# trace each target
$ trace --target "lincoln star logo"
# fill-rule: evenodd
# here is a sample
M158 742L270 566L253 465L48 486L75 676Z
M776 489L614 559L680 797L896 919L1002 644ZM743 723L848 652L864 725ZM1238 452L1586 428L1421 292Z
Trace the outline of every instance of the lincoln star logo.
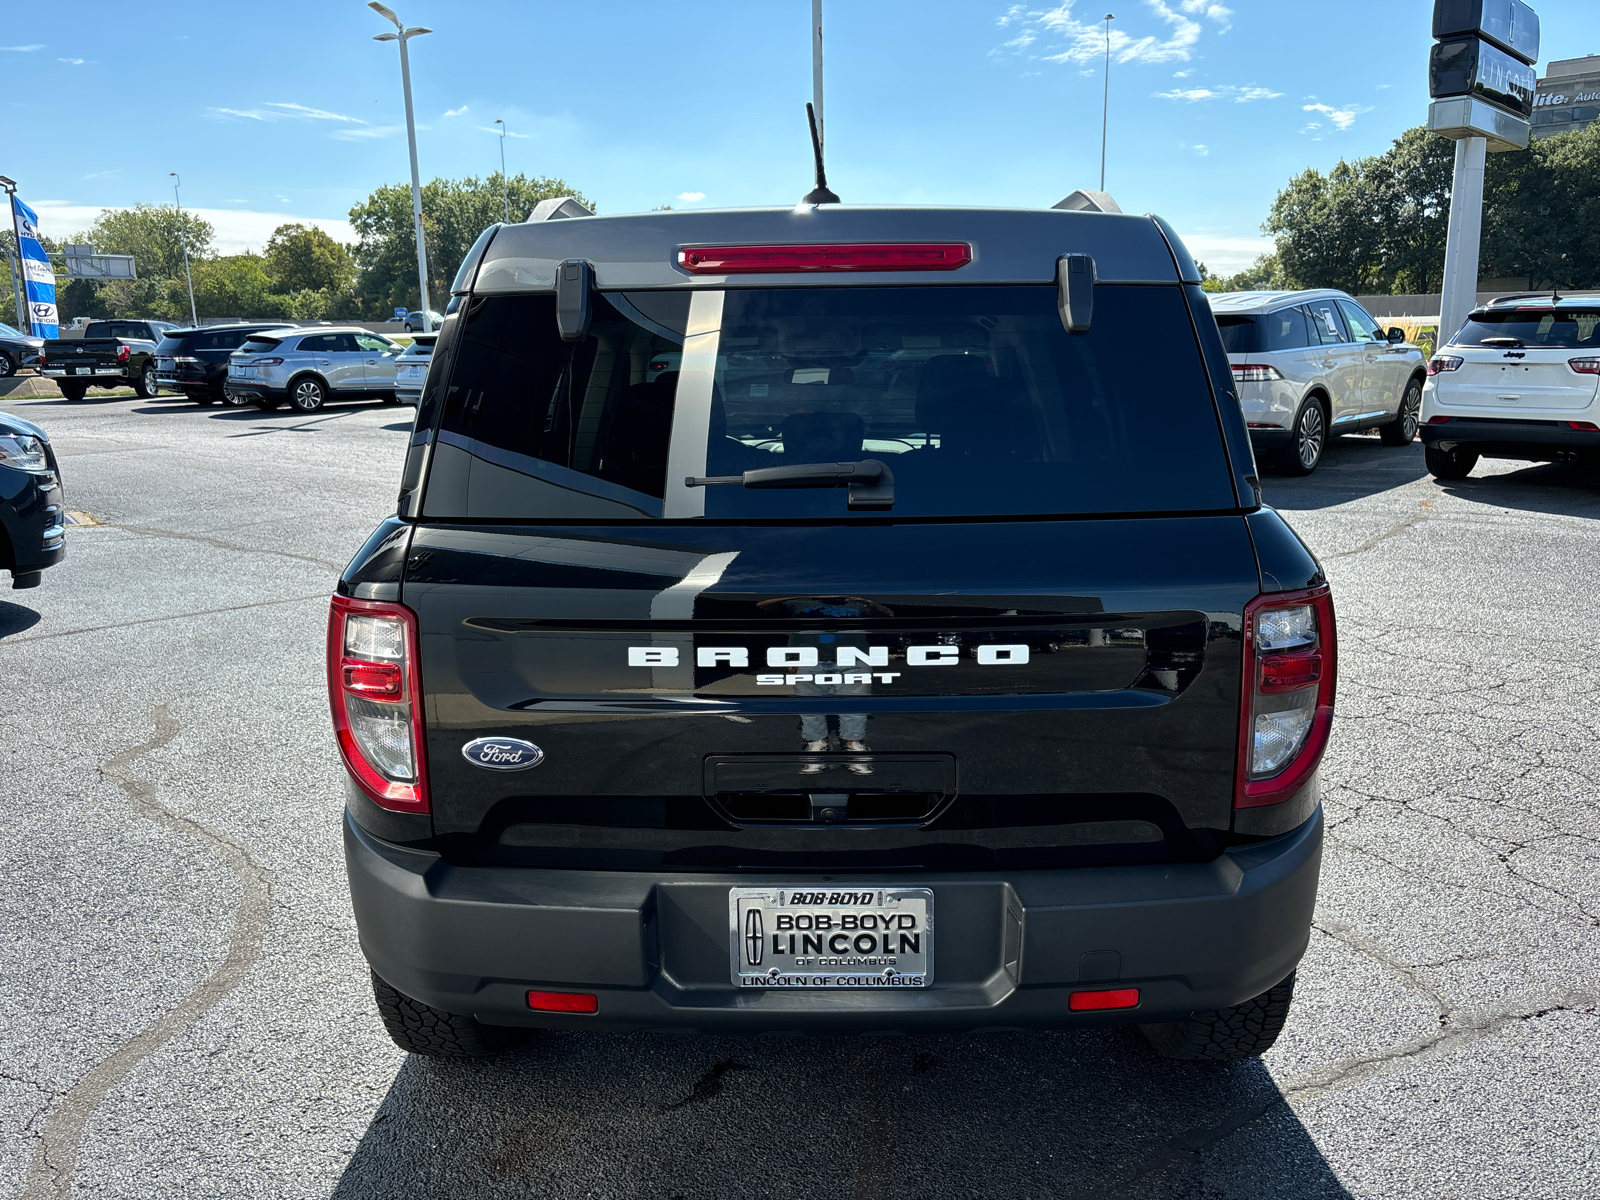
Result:
M759 908L753 908L746 913L745 930L745 937L747 960L750 966L758 966L762 963L764 940L764 929L762 913Z
M537 746L524 740L501 737L478 738L463 746L462 754L470 763L487 769L501 771L519 771L536 766L544 759L544 752Z

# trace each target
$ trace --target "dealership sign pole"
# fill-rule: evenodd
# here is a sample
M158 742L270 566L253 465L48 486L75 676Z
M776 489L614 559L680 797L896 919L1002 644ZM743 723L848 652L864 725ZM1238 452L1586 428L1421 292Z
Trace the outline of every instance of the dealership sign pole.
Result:
M1457 141L1443 276L1438 345L1442 345L1459 330L1476 304L1486 153L1526 149L1529 140L1539 49L1539 19L1522 0L1434 0L1433 45L1429 66L1430 104L1427 128Z
M55 274L38 236L36 214L16 196L15 185L6 180L12 212L17 254L21 265L25 293L28 331L34 336L49 339L57 339L59 331L55 289Z

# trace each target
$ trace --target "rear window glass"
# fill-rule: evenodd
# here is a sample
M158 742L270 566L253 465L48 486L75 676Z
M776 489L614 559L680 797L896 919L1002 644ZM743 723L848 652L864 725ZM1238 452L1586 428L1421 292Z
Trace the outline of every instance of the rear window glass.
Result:
M1453 345L1497 348L1600 349L1600 337L1595 336L1600 320L1600 310L1558 310L1545 309L1473 313L1452 341Z
M190 348L189 339L178 337L164 336L157 346L157 354L163 356L172 356L189 353Z
M85 328L84 337L88 339L100 338L151 339L152 327L144 322L109 321L107 322L92 322ZM161 336L158 329L157 337Z
M467 309L424 506L428 516L558 518L698 515L713 519L843 519L884 514L848 509L845 489L755 489L725 484L690 489L666 468L703 452L706 475L725 478L763 467L876 459L891 467L896 515L933 517L1227 509L1235 501L1215 409L1183 293L1177 288L1102 285L1096 289L1093 327L1083 336L1064 332L1051 286L743 289L725 292L714 358L697 350L698 367L685 373L683 337L688 299L681 293L635 293L598 299L589 338L569 346L556 333L553 296L481 297ZM1159 387L1139 363L1161 362Z
M1240 354L1249 353L1256 349L1254 344L1256 318L1252 316L1237 316L1223 315L1216 318L1225 351L1230 354Z
M263 353L276 348L280 345L280 339L272 337L252 336L243 343L239 350L245 353Z

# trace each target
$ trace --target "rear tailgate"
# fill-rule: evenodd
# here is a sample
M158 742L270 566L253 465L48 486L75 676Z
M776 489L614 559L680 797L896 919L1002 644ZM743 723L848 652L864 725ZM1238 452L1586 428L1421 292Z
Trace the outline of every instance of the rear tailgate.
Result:
M46 341L43 351L46 367L59 368L90 373L96 370L117 370L123 365L117 355L123 344L119 338Z
M435 833L447 855L462 861L720 869L870 865L984 867L1081 861L1118 846L1123 856L1182 857L1202 852L1206 831L1226 831L1231 817L1239 711L1241 612L1260 589L1254 552L1242 516L834 528L417 528L402 598L419 616ZM762 785L777 793L803 746L804 713L861 713L878 778L853 775L842 761L804 787L855 793L881 787L885 815L919 819L900 827L857 830L843 847L837 830L786 825L781 802L739 815ZM527 738L546 752L539 770L500 775L464 759L463 745L489 735ZM773 686L772 677L808 670L768 666L768 651L803 660L807 647L821 650L820 684ZM844 615L794 615L794 564L817 564L805 587ZM849 658L872 682L852 687L826 667ZM630 665L630 648L653 648L652 665ZM914 665L916 646L926 659L954 658L957 665ZM699 650L719 651L716 666L698 667ZM741 648L749 666L727 665Z
M1578 357L1579 351L1502 351L1462 348L1458 352L1463 360L1459 368L1442 376L1441 399L1445 404L1535 410L1580 410L1594 403L1598 375L1577 373L1569 365L1568 358Z

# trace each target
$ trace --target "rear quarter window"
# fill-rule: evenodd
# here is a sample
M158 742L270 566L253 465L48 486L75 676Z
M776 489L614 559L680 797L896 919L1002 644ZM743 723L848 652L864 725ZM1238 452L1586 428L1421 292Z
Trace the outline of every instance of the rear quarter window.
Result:
M666 514L728 520L841 520L884 514L848 510L845 489L769 490L720 485L691 489L666 470L686 444L704 455L707 474L718 478L785 464L876 459L892 468L897 518L1226 510L1236 503L1216 409L1185 296L1178 287L1100 285L1090 332L1072 336L1061 327L1054 286L731 289L724 293L714 372L682 384L687 294L655 292L598 298L591 336L573 346L559 341L552 295L478 298L466 308L424 502L425 517L634 520Z

